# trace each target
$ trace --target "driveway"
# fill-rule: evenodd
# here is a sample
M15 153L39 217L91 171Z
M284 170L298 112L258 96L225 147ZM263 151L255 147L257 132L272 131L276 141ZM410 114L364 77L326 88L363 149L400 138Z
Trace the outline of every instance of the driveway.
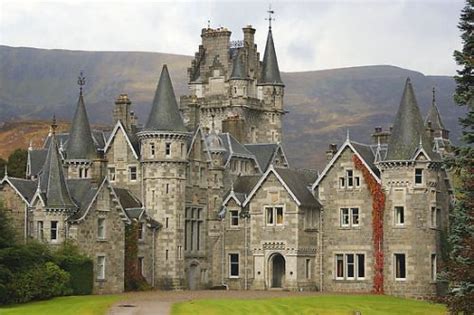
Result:
M309 296L314 295L319 295L322 293L308 291L304 292L291 292L278 290L262 291L218 291L204 290L200 291L154 291L126 293L123 299L113 305L109 311L108 315L170 315L172 303L202 299L259 299L283 297Z

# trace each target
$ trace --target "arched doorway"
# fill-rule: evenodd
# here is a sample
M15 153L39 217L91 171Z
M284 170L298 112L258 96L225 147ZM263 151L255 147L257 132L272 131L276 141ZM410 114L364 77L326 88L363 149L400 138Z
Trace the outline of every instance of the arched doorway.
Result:
M282 288L284 284L285 278L285 261L284 257L280 254L276 254L272 256L271 261L271 287L274 288Z
M199 285L199 277L200 269L198 263L194 262L189 266L188 273L188 286L189 290L197 290Z

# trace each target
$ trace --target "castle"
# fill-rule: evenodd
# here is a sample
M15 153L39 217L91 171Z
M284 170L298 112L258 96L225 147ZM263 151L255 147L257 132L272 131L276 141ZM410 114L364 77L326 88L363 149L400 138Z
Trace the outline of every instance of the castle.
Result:
M72 239L94 262L94 293L122 292L124 288L125 227L135 221L138 226L138 264L141 274L152 287L174 289L202 289L220 286L242 290L265 290L273 288L335 292L373 292L404 296L425 297L436 295L441 286L437 279L437 266L443 263L442 239L447 227L452 195L449 178L441 163L442 157L449 153L450 141L434 100L426 119L422 119L411 82L407 79L393 127L389 132L376 127L372 144L357 143L348 137L340 147L331 145L327 152L328 164L321 173L290 168L281 142L285 87L280 75L271 26L269 30L262 62L254 40L255 29L247 25L243 30L243 41L230 41L231 33L227 28L204 28L201 34L202 42L188 71L189 95L182 96L178 105L167 67L163 66L149 116L141 126L132 110L132 103L126 94L121 94L115 102L113 113L115 124L111 133L92 130L89 123L80 77L81 89L70 131L58 134L55 121L42 149L28 148L27 179L12 178L7 173L0 183L0 197L9 212L18 235L25 240L34 239L56 246Z

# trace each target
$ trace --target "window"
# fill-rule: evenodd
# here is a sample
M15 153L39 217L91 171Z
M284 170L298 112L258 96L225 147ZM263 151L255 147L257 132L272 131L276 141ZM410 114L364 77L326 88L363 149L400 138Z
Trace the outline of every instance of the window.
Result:
M133 166L129 167L129 179L132 181L136 181L137 179L137 168L136 166Z
M138 239L141 241L143 241L145 237L145 232L146 230L145 223L141 222L138 225Z
M44 230L43 221L38 221L37 224L37 239L39 240L43 240L44 238Z
M168 228L169 226L169 219L167 216L165 219L165 228Z
M436 228L438 227L438 220L440 211L441 210L435 207L431 207L431 211L430 218L431 227Z
M359 208L341 208L340 211L340 226L343 227L348 227L355 226L353 227L359 226Z
M266 216L266 225L283 225L284 222L283 217L283 207L267 207L265 208Z
M169 192L169 185L168 182L165 186L165 189L167 195Z
M140 275L144 276L144 257L138 257L138 266Z
M97 235L99 239L105 239L106 235L105 230L105 218L98 218L98 222Z
M167 157L171 156L171 144L170 142L166 142L165 145L165 154Z
M150 153L151 157L154 157L155 155L155 151L156 153L155 148L155 143L150 143Z
M355 181L355 185L356 187L360 187L360 177L356 176L358 177L354 177Z
M405 280L406 278L406 258L405 254L401 254L397 253L398 254L394 254L395 268L394 273L395 271L395 279L398 280Z
M180 153L181 157L184 157L184 145L185 144L181 143L180 148Z
M58 221L51 221L50 236L51 241L57 241L58 239Z
M306 259L305 262L305 273L306 279L310 279L311 275L310 269L311 271L311 261L310 259Z
M349 188L353 187L353 180L354 182L353 175L353 170L346 170L347 186Z
M422 184L423 182L423 169L416 168L415 171L415 184Z
M339 180L339 184L340 188L344 188L345 186L345 179L344 177L340 177Z
M365 254L359 253L347 253L343 254L335 254L335 280L361 280L365 278Z
M109 167L108 170L108 177L110 181L114 181L116 180L116 176L115 167Z
M190 207L185 209L185 251L192 251L197 250L198 252L201 248L201 235L203 221L202 214L202 208L192 208Z
M318 215L317 211L314 209L309 209L305 210L306 217L305 228L311 229L316 228L317 228L318 219L317 215Z
M239 225L239 212L236 210L231 210L230 213L230 225L231 227L235 227Z
M165 259L168 260L169 256L169 252L167 248L165 251Z
M404 219L404 207L402 206L396 206L394 210L395 212L395 225L404 225L405 220Z
M239 254L229 254L229 275L231 278L235 278L239 277Z
M436 254L431 254L431 277L432 281L436 281L437 279L437 259Z
M101 280L105 279L105 256L98 256L97 259L97 279Z

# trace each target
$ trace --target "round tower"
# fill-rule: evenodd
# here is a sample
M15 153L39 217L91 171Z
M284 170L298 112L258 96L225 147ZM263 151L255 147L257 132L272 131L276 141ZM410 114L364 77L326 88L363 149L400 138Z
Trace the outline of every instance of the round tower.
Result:
M165 289L182 288L184 283L184 235L183 231L185 212L185 191L187 159L186 158L188 133L181 117L179 111L168 70L165 64L161 74L149 118L143 130L137 134L141 145L141 159L143 182L144 205L149 215L163 225L157 236L156 244L155 277L157 285Z

